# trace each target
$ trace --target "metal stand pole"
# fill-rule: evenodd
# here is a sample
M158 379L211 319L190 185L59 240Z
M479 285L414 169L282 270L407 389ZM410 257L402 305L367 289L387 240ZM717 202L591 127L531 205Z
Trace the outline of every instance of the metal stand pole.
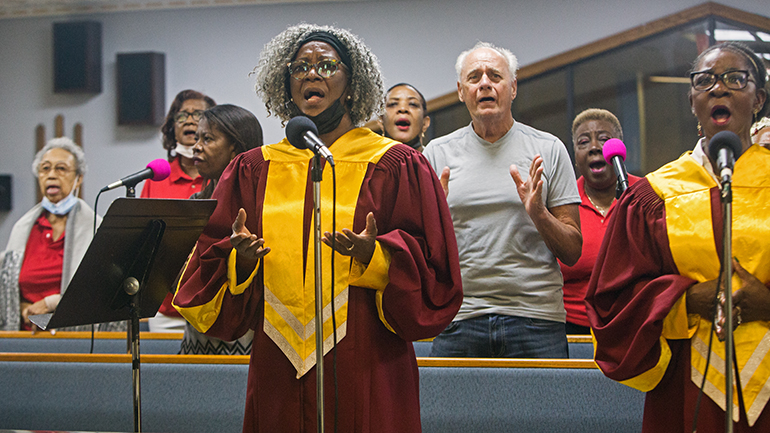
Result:
M732 276L733 271L732 264L732 199L731 182L727 181L722 184L721 200L722 204L723 222L723 246L722 267L725 278L724 290L725 302L724 310L725 322L725 335L725 390L726 404L725 433L733 433L733 422L732 418L733 406L733 351L734 347L733 328Z
M134 432L141 432L141 386L140 375L139 320L140 315L138 310L139 308L136 296L133 295L131 305L131 344L132 366L133 389L134 405ZM136 283L136 289L139 287L137 280L133 278L128 278Z
M321 157L317 155L313 159L313 166L311 170L311 178L313 182L314 206L314 236L315 258L314 262L315 268L315 313L316 321L315 325L316 345L316 380L317 428L318 433L324 433L324 411L323 344L323 326L324 322L323 313L323 290L322 267L321 255L322 251L321 232L321 202L320 183L322 179L322 172Z

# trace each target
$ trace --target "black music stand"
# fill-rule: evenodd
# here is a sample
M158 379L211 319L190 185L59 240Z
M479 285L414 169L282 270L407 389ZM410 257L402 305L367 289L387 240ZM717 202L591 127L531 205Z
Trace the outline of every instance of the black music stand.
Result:
M134 394L134 432L141 432L141 408L139 338L139 319L154 316L171 288L216 205L216 200L186 200L118 198L109 208L83 259L61 299L54 313L30 316L31 321L44 330L73 326L126 320L130 320L130 332Z

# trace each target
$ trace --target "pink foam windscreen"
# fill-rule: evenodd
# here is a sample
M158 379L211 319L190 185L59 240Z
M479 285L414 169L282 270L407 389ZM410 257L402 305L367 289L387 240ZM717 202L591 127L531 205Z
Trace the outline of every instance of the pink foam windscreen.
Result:
M620 157L624 161L625 161L627 153L626 147L622 141L616 138L613 138L606 141L603 146L603 155L605 160L608 164L612 164L612 158L616 156Z
M153 176L151 179L154 181L158 181L166 179L170 174L170 166L167 160L163 159L155 159L148 164L146 168L150 168L153 172Z

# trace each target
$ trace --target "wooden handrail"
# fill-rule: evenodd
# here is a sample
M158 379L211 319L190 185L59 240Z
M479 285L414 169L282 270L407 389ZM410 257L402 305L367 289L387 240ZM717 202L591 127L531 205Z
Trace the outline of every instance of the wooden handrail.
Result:
M765 30L770 32L770 18L765 17L712 2L707 2L616 34L528 65L521 67L518 72L517 76L519 80L526 79L602 53L613 49L709 16L713 16ZM456 90L453 91L427 101L427 108L429 113L460 103Z
M527 368L594 369L596 365L592 360L584 359L511 359L489 358L432 358L422 357L416 359L419 367L464 367L501 368ZM86 354L64 353L60 354L44 353L0 353L0 362L42 362L93 363L120 363L131 364L131 358L130 354ZM245 365L249 364L249 356L245 355L162 355L148 354L141 356L141 363L146 364L212 364Z
M46 331L40 331L33 333L30 331L0 331L0 341L4 338L21 338L44 339L91 339L91 332L83 331L62 331L52 334ZM183 332L140 332L140 339L155 340L182 340L183 336ZM94 339L123 339L127 338L126 332L94 332Z

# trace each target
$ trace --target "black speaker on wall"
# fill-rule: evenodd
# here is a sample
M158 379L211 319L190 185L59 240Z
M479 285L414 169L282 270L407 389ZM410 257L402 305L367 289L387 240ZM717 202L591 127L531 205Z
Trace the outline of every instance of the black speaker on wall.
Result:
M54 49L54 93L101 93L102 89L102 26L100 22L92 21L80 21L78 22L62 22L53 24Z
M4 174L0 176L0 211L10 211L12 208L12 179L11 175Z
M156 52L141 52L137 53L117 53L118 116L118 125L146 125L159 126L163 123L165 116L165 54Z

